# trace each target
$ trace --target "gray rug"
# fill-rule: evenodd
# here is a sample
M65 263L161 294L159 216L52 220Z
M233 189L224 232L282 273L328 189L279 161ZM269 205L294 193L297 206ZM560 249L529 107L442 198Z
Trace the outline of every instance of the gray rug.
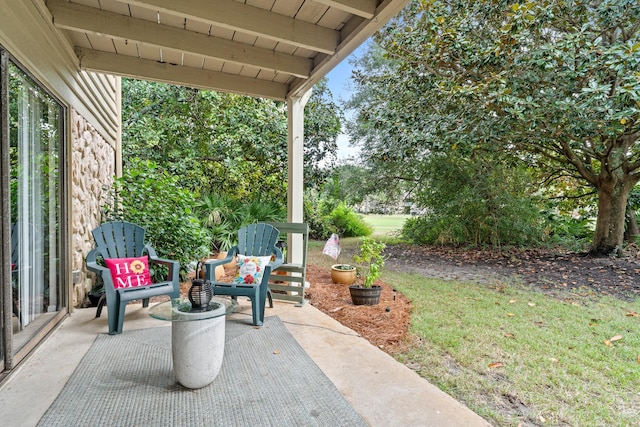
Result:
M291 335L278 317L267 317L263 327L255 329L244 321L227 321L225 353L221 372L212 384L202 389L190 390L177 384L172 370L171 353L171 327L163 327L124 332L119 336L99 335L59 395L41 419L38 426L303 426L366 426L366 424Z

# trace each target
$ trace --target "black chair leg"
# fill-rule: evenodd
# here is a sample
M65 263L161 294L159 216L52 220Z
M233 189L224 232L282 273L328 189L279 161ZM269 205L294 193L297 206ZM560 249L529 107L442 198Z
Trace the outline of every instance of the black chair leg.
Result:
M106 295L104 294L100 296L97 306L96 316L94 317L98 318L102 315L101 314L103 307L106 303Z
M273 301L272 294L270 290L267 290L267 297L269 304L269 308L273 308Z

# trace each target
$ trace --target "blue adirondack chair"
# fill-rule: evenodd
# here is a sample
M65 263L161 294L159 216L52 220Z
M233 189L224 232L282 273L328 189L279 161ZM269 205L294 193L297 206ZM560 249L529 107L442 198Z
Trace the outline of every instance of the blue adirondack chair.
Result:
M126 304L134 300L143 300L143 307L148 307L149 297L168 295L172 298L178 298L180 294L179 272L180 266L178 261L158 258L154 249L150 244L145 243L145 229L129 222L116 221L104 223L92 231L96 247L87 254L86 261L87 269L99 275L103 279L108 316L109 335L122 333ZM167 280L144 286L116 289L109 268L98 265L98 258L126 258L139 257L147 255L150 267L154 264L168 266Z
M265 304L270 273L281 265L283 261L282 251L276 245L280 231L269 224L258 223L249 225L238 230L238 244L230 249L225 259L208 261L205 264L205 279L211 282L214 295L246 296L251 300L253 325L259 326L263 324L264 320ZM238 254L252 257L276 256L264 269L261 281L253 284L223 283L215 280L215 267L231 262Z

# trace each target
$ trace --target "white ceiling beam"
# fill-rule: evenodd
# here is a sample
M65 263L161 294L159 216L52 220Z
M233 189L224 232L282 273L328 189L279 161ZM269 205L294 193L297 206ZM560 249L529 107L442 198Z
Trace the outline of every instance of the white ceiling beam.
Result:
M249 77L235 76L223 73L164 63L153 60L137 58L82 48L76 48L76 53L80 61L80 69L147 80L151 80L186 86L267 98L279 100L284 100L288 90L288 85L280 83L254 79Z
M187 1L165 0L126 0L129 4L138 6L237 31L328 54L333 54L340 40L340 32L307 22L299 21L287 16L274 13L231 0L193 0Z
M152 46L171 49L244 65L249 65L271 71L289 74L299 78L308 78L312 67L312 60L266 49L256 47L224 39L122 15L60 0L49 0L48 6L53 16L53 22L57 28L99 35L106 35L112 38L142 43Z
M377 4L377 0L313 0L319 3L344 11L370 20L374 15Z

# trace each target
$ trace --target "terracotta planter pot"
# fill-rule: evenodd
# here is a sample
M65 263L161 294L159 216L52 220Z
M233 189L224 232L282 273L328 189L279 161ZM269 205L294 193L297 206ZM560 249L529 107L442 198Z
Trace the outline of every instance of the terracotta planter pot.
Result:
M339 266L345 266L345 264L336 264L331 267L331 276L333 283L340 284L350 285L354 283L356 279L356 268L350 265L351 269L347 269L339 268Z
M232 261L226 264L222 264L225 269L235 269L236 267L236 260L235 257ZM223 259L227 256L228 252L226 251L222 251L217 254L216 259Z
M225 270L222 265L215 267L215 271L214 273L216 282L217 281L218 281L223 277L224 277L226 273ZM199 273L199 278L204 279L204 269L202 269Z

